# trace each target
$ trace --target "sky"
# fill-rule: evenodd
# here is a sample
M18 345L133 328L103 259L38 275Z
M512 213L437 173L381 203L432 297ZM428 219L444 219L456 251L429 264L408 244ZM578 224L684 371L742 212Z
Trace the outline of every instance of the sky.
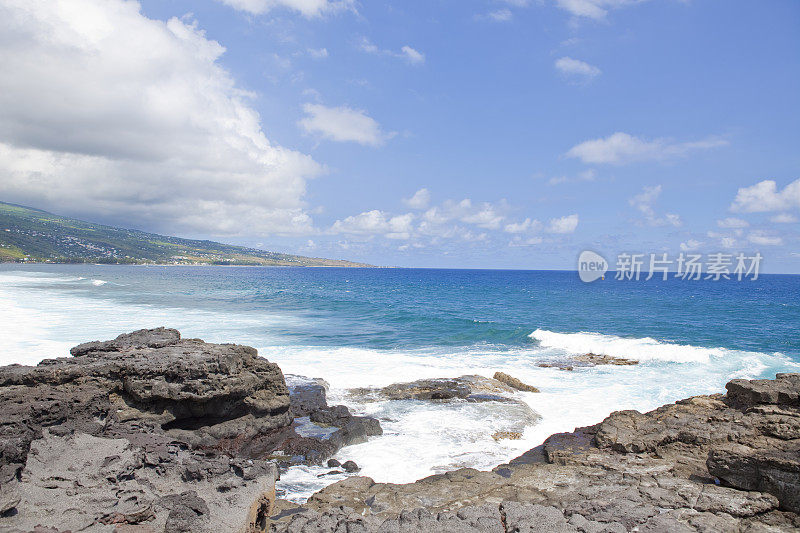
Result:
M475 268L574 269L581 250L594 250L613 262L618 253L762 253L764 272L800 273L800 2L789 0L393 0L0 0L0 199L86 220L186 237L203 238L285 252L395 266Z

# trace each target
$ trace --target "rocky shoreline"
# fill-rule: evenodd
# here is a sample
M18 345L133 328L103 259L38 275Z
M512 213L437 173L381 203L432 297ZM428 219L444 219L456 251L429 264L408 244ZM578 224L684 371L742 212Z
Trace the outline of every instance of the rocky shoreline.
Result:
M0 368L0 408L4 414L0 426L0 531L113 531L126 532L175 531L266 531L275 499L275 481L281 469L296 464L320 464L342 448L381 433L380 423L372 418L353 416L345 406L328 406L323 383L309 379L285 379L279 367L258 356L254 348L232 344L210 344L197 339L182 339L176 330L161 328L124 334L111 341L85 343L70 350L72 357L44 360L34 367L12 365Z
M773 380L734 380L727 384L727 393L689 398L644 414L634 411L615 412L599 424L551 436L543 444L488 472L465 468L406 484L385 484L355 475L326 487L300 506L276 497L275 482L283 469L298 464L323 465L343 446L361 442L382 432L378 419L355 416L344 406L328 406L324 380L284 374L250 347L182 339L176 330L161 328L124 334L111 341L86 343L72 349L72 356L44 361L34 367L11 365L0 370L0 531L63 533L70 531L134 532L181 531L247 532L422 531L483 532L536 531L614 532L631 531L797 531L800 521L800 374L780 374ZM423 380L376 389L352 389L350 394L367 399L451 402L497 402L531 423L539 416L514 397L519 391L536 392L536 388L499 372L493 379L477 376ZM628 360L591 354L590 364L635 364ZM358 465L332 461L330 467L356 473Z

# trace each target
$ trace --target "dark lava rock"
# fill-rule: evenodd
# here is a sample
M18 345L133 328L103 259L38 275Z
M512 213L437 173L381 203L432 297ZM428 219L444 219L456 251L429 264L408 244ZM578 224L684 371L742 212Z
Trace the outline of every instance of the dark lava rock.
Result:
M14 531L48 530L141 532L150 531L265 531L275 498L276 465L271 459L289 449L298 461L320 462L348 444L359 442L382 431L376 419L352 416L344 406L327 406L324 381L306 379L291 395L279 366L258 356L256 349L242 345L206 343L197 339L182 339L175 329L160 328L124 334L110 341L84 343L71 350L72 357L45 360L35 366L9 365L0 370L0 529ZM302 437L295 411L320 421L321 437Z
M490 472L466 468L429 477L410 484L376 483L368 477L354 476L329 486L312 496L306 504L273 518L273 530L315 532L349 531L382 532L462 531L665 532L700 531L794 532L800 530L798 499L800 492L800 404L800 374L779 374L775 380L735 380L728 384L728 395L697 396L643 414L635 411L616 412L597 425L551 436L541 445Z
M95 435L113 425L125 424L130 427L160 429L176 439L194 446L213 446L223 439L244 440L290 425L289 394L280 369L277 365L259 357L254 348L232 344L211 344L196 340L181 340L177 330L159 328L123 335L112 341L87 343L73 349L74 357L45 360L35 367L15 365L0 368L0 405L3 409L5 423L0 426L0 464L24 463L30 441L41 436L41 428L64 423L75 429Z
M341 465L344 470L349 473L353 473L359 471L360 467L353 461L349 460L347 461Z
M328 407L326 398L327 394L328 384L324 380L289 374L285 378L289 391L293 413L295 417L301 417L308 416L317 410L324 409Z
M341 465L341 464L338 460L334 459L329 459L327 462L327 466L333 468L342 466Z

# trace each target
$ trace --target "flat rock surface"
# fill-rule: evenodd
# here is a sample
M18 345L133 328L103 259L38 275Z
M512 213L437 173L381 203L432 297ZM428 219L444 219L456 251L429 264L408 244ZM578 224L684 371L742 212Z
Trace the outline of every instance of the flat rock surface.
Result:
M264 530L271 505L275 499L274 481L277 474L275 464L265 461L242 460L187 450L165 438L153 437L139 447L126 439L99 438L81 432L65 436L55 435L45 428L43 436L32 443L27 463L18 480L3 485L2 490L17 500L16 511L0 519L0 528L4 531L31 531L38 524L54 526L60 531L113 532L125 526L130 531L217 531L244 532Z

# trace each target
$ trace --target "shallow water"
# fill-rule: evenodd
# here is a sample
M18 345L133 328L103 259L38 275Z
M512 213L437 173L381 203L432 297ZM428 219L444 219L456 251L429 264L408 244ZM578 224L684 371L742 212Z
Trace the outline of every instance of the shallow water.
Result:
M488 468L521 454L553 433L598 422L615 409L647 410L690 395L723 391L724 384L733 377L773 377L776 372L800 370L800 276L763 276L755 282L670 281L622 282L611 279L584 285L573 272L386 269L336 269L66 265L0 265L0 362L33 364L44 358L67 355L69 347L88 340L112 338L124 331L162 325L178 328L184 336L215 342L237 342L257 347L261 355L279 364L284 372L323 378L331 384L329 400L381 419L385 435L340 451L339 460L353 459L376 481L405 482L460 466ZM347 395L348 388L377 386L423 378L479 374L489 377L499 369L540 388L541 394L518 393L543 419L524 428L523 439L494 441L493 432L519 428L519 413L499 403L436 404L416 401L360 403ZM343 476L316 477L327 469L301 467L284 474L279 486L292 499L299 500ZM537 364L590 352L640 359L638 366L600 366L567 372Z

